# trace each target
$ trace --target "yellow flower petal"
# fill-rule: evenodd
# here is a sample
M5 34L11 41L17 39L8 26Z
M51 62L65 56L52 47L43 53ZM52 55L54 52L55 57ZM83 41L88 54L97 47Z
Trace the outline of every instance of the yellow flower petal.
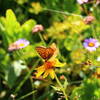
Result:
M40 70L44 69L44 65L40 66L37 68L36 69L37 71Z
M45 72L43 76L43 78L46 78L48 76L49 72L49 70L45 71Z
M55 65L53 66L57 67L61 67L65 66L66 63L62 63L58 61L60 60L56 59L54 59L55 63Z
M44 66L41 66L38 68L37 69L36 77L39 77L45 70Z
M53 60L51 59L55 59L55 58L59 52L59 51L55 43L52 43L50 47L54 50L54 54L53 55L50 59Z
M52 70L51 68L49 73L52 79L54 79L55 75L55 73L53 69Z

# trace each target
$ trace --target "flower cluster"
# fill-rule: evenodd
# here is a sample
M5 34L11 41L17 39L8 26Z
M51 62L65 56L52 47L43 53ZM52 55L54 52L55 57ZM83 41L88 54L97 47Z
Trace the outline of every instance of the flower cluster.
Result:
M59 62L59 61L56 57L59 51L54 43L49 47L48 48L44 47L38 47L37 51L39 54L44 60L43 66L42 64L40 67L36 68L37 74L36 72L36 77L40 77L42 74L44 79L45 78L46 78L49 74L51 78L54 79L55 77L55 70L54 72L55 67L62 67L66 64L64 63ZM83 45L87 50L91 52L96 50L96 47L97 49L100 45L99 41L98 40L93 38L88 38L90 39L85 39L83 43ZM14 42L14 43L10 45L8 49L9 51L18 50L24 48L29 45L29 41L28 41L24 39L20 39Z

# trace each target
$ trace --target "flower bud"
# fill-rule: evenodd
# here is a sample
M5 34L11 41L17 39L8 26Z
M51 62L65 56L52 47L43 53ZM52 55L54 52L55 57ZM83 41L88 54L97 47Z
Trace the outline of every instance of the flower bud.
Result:
M37 25L32 29L32 33L34 33L39 32L44 30L44 27L41 25Z
M94 19L95 19L94 16L86 16L88 17L84 18L84 23L87 24L91 24Z

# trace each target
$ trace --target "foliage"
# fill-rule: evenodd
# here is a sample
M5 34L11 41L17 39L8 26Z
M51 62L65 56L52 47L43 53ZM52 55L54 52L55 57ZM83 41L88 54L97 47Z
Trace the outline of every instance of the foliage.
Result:
M81 85L81 86L74 89L71 97L72 97L72 99L73 100L74 97L75 100L75 98L79 100L84 100L88 99L93 100L98 100L100 97L100 93L99 95L100 89L100 80L98 80L94 78L90 79L86 79ZM91 91L91 92L90 93L90 91Z
M94 51L91 52L83 45L85 41L84 40L92 38L100 42L100 9L100 4L99 0L89 0L89 2L81 4L78 3L77 0L20 0L1 0L0 3L0 61L0 100L40 100L64 100L66 96L66 100L100 100L100 46L97 46ZM56 47L56 51L53 47L57 54L55 57L55 52L50 54L57 60L58 65L55 68L51 65L56 64L55 60L48 60L49 55L47 59L43 59L47 52L51 47L52 43L55 43ZM20 49L16 46L16 42L20 39L28 40L30 44ZM37 70L35 70L41 66L46 68L42 74L42 70L38 70L42 76L36 77ZM36 49L38 46L44 50L45 49L42 56ZM90 22L86 22L87 16L92 16L94 19ZM39 23L44 27L40 29L34 30L38 32L33 31ZM46 78L42 77L45 72L49 73L52 79L47 75L45 75ZM14 45L16 50L9 50L9 47L14 47ZM47 70L54 68L52 72ZM60 68L60 64L65 66ZM23 47L23 44L19 45ZM88 44L87 47L90 45L92 44Z

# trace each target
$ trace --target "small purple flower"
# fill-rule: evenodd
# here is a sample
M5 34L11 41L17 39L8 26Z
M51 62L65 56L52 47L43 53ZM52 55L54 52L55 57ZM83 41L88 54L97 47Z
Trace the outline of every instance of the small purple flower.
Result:
M85 39L83 45L85 48L91 52L91 51L95 51L97 47L98 48L100 45L100 43L98 42L99 41L93 38L88 38L90 39Z
M77 0L78 3L81 4L87 3L89 0Z
M14 43L18 46L19 49L26 47L28 44L29 46L29 41L24 39L20 39Z
M20 39L10 45L8 49L10 51L16 50L26 47L28 44L29 46L29 41L24 39Z

